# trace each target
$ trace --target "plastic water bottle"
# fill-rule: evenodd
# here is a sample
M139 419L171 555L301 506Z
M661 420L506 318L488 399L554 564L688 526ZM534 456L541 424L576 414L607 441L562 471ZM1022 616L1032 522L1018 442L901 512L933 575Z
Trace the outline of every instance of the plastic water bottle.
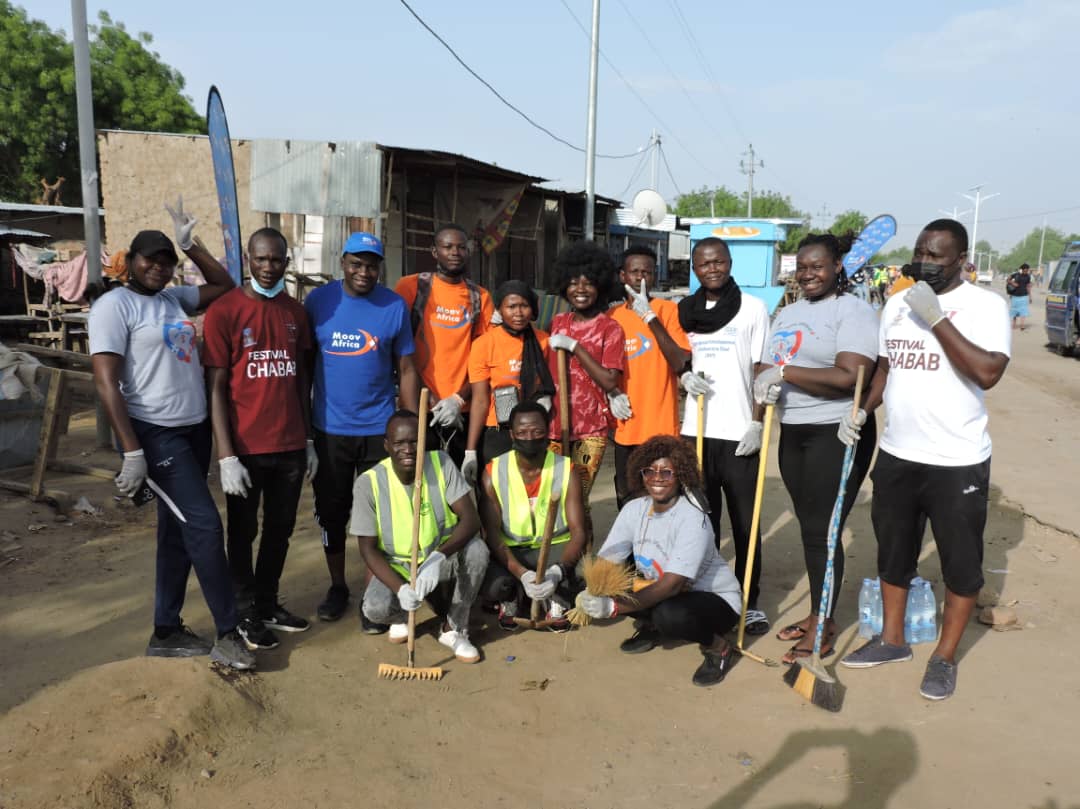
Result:
M859 619L859 628L858 633L860 637L870 639L873 634L873 581L869 578L864 578L860 592L858 601Z
M921 642L920 623L923 619L922 610L922 585L925 581L920 577L916 576L911 582L908 590L905 613L904 636L905 642L909 644Z
M923 579L920 584L920 589L918 601L918 613L919 619L915 641L919 643L935 642L937 638L937 627L936 623L937 611L936 601L931 584Z
M880 586L880 580L875 578L872 583L872 593L871 597L872 611L872 616L871 627L873 635L881 635L883 628L883 604Z

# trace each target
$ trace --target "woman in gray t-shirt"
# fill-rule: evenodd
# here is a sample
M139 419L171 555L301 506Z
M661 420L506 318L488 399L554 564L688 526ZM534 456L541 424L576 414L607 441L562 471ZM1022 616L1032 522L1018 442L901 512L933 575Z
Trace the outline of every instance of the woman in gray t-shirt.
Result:
M772 364L761 371L755 384L755 396L761 401L776 401L780 416L779 466L800 526L811 596L811 615L782 629L777 638L796 642L782 660L789 664L810 655L826 567L829 522L837 494L845 446L836 437L841 415L851 411L857 369L864 367L867 391L877 357L878 317L871 305L846 291L847 281L841 262L853 243L853 234L841 237L825 233L808 235L799 244L795 277L804 297L780 310L774 321L766 356ZM876 441L876 425L871 417L865 425L847 484L840 526L840 532L868 470ZM844 550L838 539L834 563L834 587L827 615L831 616L844 574ZM837 626L829 616L822 646L822 657L832 653Z
M737 623L742 595L735 575L716 550L713 530L694 493L702 490L696 458L689 445L675 436L656 436L639 447L629 458L627 476L632 494L639 495L622 507L598 556L619 562L632 558L637 576L646 585L635 592L632 599L594 596L586 592L579 595L576 604L593 618L609 618L620 613L635 613L637 631L620 645L623 652L633 654L649 651L664 639L699 642L704 659L692 677L695 685L707 686L721 682L733 662L734 650L721 636Z

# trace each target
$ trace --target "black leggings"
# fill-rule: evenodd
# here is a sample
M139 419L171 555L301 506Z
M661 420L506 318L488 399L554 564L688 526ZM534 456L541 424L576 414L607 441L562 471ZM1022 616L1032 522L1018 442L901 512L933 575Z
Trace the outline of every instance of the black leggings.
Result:
M829 525L837 496L845 449L837 436L838 423L826 424L782 424L779 446L779 465L782 478L792 500L795 514L800 525L811 598L811 612L818 614L827 561L827 544ZM841 539L844 524L853 505L859 489L868 471L876 442L876 419L871 413L862 429L846 488L834 560L834 585L828 615L832 616L844 574L844 550Z
M694 642L707 646L712 644L715 636L720 636L732 629L738 623L739 615L721 596L708 592L689 591L675 595L663 601L647 611L640 612L640 617L652 625L664 638Z

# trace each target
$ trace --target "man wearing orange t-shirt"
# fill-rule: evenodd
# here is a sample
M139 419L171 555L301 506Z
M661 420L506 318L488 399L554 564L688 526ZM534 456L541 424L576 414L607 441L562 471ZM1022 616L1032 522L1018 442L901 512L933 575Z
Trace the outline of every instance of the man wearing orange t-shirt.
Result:
M431 424L445 450L460 467L463 460L466 440L465 421L472 390L467 377L470 350L473 341L487 330L494 310L489 292L466 279L469 260L468 235L460 225L448 224L436 231L432 253L437 265L436 272L409 275L402 278L394 289L414 315L415 361L424 385L429 388L436 403L431 410ZM422 312L415 312L419 289L429 290Z
M626 292L626 303L610 309L608 313L622 328L626 336L626 359L623 383L632 408L631 418L618 420L614 436L615 448L615 481L617 502L620 509L629 498L629 486L626 476L630 452L657 434L680 435L678 375L683 371L690 357L688 338L678 322L678 306L671 301L648 298L648 291L655 281L656 255L649 247L635 246L623 252L618 276Z

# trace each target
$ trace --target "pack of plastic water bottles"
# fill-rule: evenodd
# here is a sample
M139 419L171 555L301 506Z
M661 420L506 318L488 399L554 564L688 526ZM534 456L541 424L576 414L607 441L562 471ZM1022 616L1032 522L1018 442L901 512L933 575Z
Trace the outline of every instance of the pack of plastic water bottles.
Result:
M904 632L906 642L910 644L933 642L937 640L937 603L930 583L919 576L912 580L908 593ZM865 578L858 599L859 617L859 636L869 638L881 634L883 625L883 604L879 579Z

